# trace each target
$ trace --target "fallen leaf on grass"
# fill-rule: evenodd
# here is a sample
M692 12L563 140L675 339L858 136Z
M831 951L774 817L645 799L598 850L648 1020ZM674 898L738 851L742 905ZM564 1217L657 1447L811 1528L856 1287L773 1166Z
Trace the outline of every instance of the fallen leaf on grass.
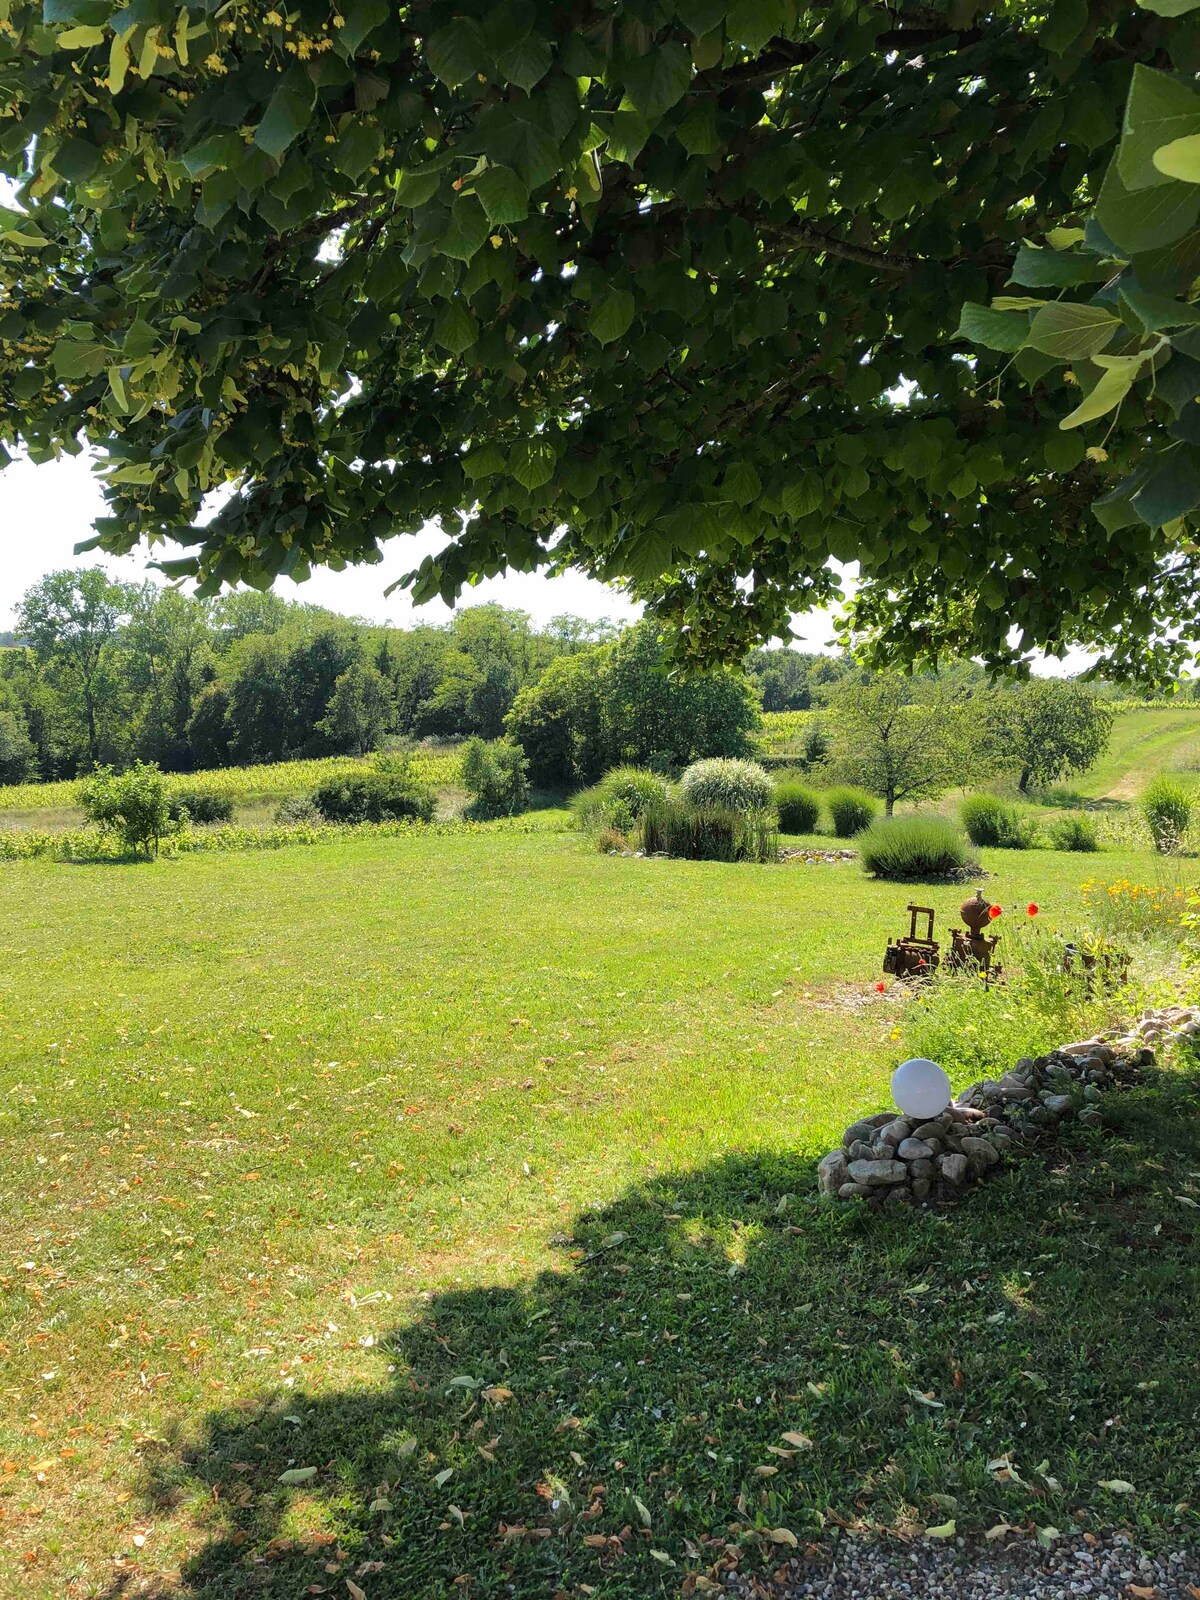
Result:
M1060 1531L1054 1525L1048 1525L1038 1530L1037 1537L1038 1544L1043 1548L1049 1548L1061 1535Z
M798 1539L792 1531L784 1527L779 1527L769 1530L769 1537L774 1543L786 1545L792 1548L798 1548Z
M813 1447L813 1441L801 1432L790 1431L780 1434L784 1441L798 1449L807 1449Z
M440 1487L444 1485L452 1475L454 1469L449 1467L436 1473L433 1480L436 1485Z
M280 1474L278 1479L280 1483L291 1485L306 1483L317 1475L318 1468L314 1466L289 1469Z
M676 1564L667 1552L655 1549L650 1549L650 1556L663 1564L671 1568L675 1568Z
M1099 1481L1099 1487L1115 1494L1131 1494L1135 1492L1135 1486L1126 1480L1120 1479L1112 1479Z
M944 1409L944 1404L914 1388L909 1387L907 1392L917 1402L932 1409Z
M366 1595L364 1590L350 1578L346 1578L345 1583L352 1600L366 1600Z
M652 1525L652 1516L648 1508L641 1499L634 1495L632 1499L642 1525L649 1529Z
M993 1541L1004 1536L1008 1532L1016 1531L1014 1527L1006 1522L1001 1522L986 1531L985 1535L985 1539L989 1541Z
M925 1533L926 1538L942 1539L954 1537L957 1531L955 1519L951 1518L943 1524L926 1528Z

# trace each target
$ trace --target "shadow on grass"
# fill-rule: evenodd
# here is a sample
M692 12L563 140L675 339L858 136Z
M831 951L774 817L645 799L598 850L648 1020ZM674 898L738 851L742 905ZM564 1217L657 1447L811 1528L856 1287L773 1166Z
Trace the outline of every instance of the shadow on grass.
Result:
M341 1392L274 1391L249 1410L214 1411L158 1468L146 1491L160 1518L173 1506L200 1520L207 1542L171 1591L195 1597L354 1595L347 1578L372 1599L676 1595L686 1572L774 1565L781 1548L767 1530L790 1529L801 1542L843 1523L893 1528L954 1517L965 1527L1134 1524L1142 1534L1177 1543L1195 1534L1200 1402L1195 1334L1200 1318L1200 1211L1176 1198L1200 1197L1200 1083L1168 1076L1119 1100L1107 1135L1078 1131L1067 1144L1021 1162L950 1213L874 1213L813 1203L810 1163L772 1155L740 1155L636 1185L607 1209L578 1217L561 1266L515 1288L467 1288L434 1295L380 1341L378 1385ZM1118 1498L1099 1483L1128 1479L1137 1493Z

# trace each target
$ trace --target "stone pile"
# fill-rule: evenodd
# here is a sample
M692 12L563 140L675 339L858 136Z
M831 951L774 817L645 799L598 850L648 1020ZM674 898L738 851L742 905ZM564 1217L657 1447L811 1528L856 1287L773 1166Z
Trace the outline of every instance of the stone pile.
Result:
M825 849L816 847L786 847L780 850L779 857L781 862L812 864L838 863L858 859L857 852L848 849L836 848Z
M1121 1035L1106 1036L1108 1042L1119 1052L1133 1050L1145 1045L1154 1046L1180 1041L1196 1041L1200 1046L1200 1006L1168 1005L1144 1011L1139 1020Z
M923 1203L957 1198L963 1190L1040 1134L1071 1118L1091 1127L1102 1124L1100 1102L1105 1091L1128 1086L1154 1058L1153 1050L1139 1046L1121 1053L1110 1043L1098 1039L1059 1048L1047 1055L1023 1059L996 1081L984 1080L970 1087L939 1115L923 1120L888 1111L869 1116L847 1127L841 1148L828 1153L817 1166L820 1194L843 1200L862 1199L874 1205Z

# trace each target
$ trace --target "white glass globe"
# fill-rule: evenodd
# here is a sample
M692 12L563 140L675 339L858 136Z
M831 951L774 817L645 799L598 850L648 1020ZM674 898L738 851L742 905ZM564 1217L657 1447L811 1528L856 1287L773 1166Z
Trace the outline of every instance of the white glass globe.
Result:
M891 1089L895 1103L905 1115L925 1119L934 1117L946 1109L951 1100L951 1086L948 1076L942 1068L932 1061L924 1058L915 1058L906 1061L896 1068L891 1079Z

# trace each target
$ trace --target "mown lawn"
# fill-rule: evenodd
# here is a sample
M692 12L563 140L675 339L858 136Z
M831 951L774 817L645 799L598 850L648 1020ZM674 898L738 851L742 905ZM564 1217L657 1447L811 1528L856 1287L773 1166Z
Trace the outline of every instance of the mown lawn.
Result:
M1200 772L1200 707L1173 709L1138 709L1122 711L1115 717L1108 748L1092 768L1065 781L1070 787L1089 797L1132 801L1152 778L1167 771L1193 783Z
M883 944L914 890L868 882L856 867L736 867L598 857L569 835L391 839L134 865L7 864L0 871L0 1553L16 1575L0 1593L60 1597L153 1592L220 1597L366 1593L366 1597L668 1595L732 1544L765 1561L769 1528L814 1538L833 1523L1088 1526L1126 1520L1158 1540L1194 1533L1200 1445L1199 1097L1187 1066L1117 1104L1109 1136L1080 1135L976 1195L954 1215L834 1216L811 1203L811 1167L851 1114L886 1104L886 1078L903 1047L904 1004L873 990ZM1083 876L1148 877L1150 858L992 854L988 894L1070 925ZM947 914L962 889L919 890Z

